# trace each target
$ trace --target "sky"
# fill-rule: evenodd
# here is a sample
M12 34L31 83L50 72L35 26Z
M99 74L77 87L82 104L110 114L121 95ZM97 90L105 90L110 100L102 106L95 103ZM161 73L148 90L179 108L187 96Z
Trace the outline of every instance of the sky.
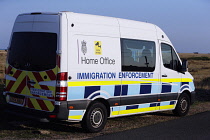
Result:
M190 53L194 52L205 53L210 53L210 0L143 0L0 0L0 49L5 49L8 47L13 25L16 18L18 14L24 13L37 12L50 12L69 11L77 13L81 13L98 15L121 18L152 23L160 27L167 35L178 52L183 53Z

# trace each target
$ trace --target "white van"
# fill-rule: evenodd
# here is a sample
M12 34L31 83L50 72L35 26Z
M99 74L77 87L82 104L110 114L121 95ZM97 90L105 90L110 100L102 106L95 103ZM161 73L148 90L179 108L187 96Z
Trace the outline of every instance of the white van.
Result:
M183 116L187 114L191 103L193 103L195 94L194 89L193 78L187 70L187 61L181 61L168 37L160 28L155 25L147 23L116 18L66 12L60 12L58 13L34 13L20 14L15 21L10 44L8 48L8 55L6 67L6 85L4 93L7 104L7 112L44 121L55 120L66 120L72 122L81 122L83 128L90 132L97 132L103 129L106 123L107 118L144 113L169 110L173 110L176 115Z

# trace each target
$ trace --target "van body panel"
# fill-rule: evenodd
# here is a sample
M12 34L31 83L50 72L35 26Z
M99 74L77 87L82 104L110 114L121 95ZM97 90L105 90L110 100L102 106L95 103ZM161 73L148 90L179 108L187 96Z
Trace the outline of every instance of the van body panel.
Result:
M144 22L140 22L134 21L135 22L130 22L130 20L120 19L118 19L120 27L121 38L130 38L134 39L151 40L157 40L157 37L155 33L156 32L155 27L155 25L151 24L147 23L149 24L142 23Z
M68 21L66 13L59 13L60 17L60 29L59 44L57 52L58 56L58 64L60 68L60 72L67 72L68 70L68 64L69 66L68 59L68 45L70 42L68 39Z
M115 55L115 52L120 50L119 49L120 40L116 38L103 37L95 36L94 37L90 36L75 35L71 37L72 39L71 43L72 49L69 48L69 54L78 59L69 59L69 71L69 75L73 78L68 81L68 100L72 101L73 100L78 100L82 99L87 100L94 100L98 98L109 99L113 97L117 98L114 102L120 104L121 80L118 76L120 69L121 65L120 61L120 56ZM96 53L95 47L92 47L99 42L101 47L101 55L92 55ZM87 46L87 52L82 51L82 47ZM70 51L73 49L78 49L78 52L73 54L74 53ZM111 52L106 48L113 46ZM85 113L80 111L81 112L78 114ZM83 44L84 43L87 45L83 46ZM70 116L72 116L71 114L70 112Z
M172 44L170 40L167 35L163 32L163 30L159 28L159 27L155 25L157 38L158 40L162 40L171 44Z
M84 14L79 14L68 12L67 13L68 25L68 29L69 33L81 35L95 36L99 36L116 37L120 38L119 29L119 24L116 18L105 17L101 16L88 15Z

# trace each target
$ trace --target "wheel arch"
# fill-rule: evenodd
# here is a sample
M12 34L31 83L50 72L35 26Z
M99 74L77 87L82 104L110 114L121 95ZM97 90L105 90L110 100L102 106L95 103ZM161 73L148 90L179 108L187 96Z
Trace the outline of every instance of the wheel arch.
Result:
M88 106L86 110L88 110L91 106L92 105L96 102L100 102L100 103L104 104L107 110L107 117L111 116L110 115L110 105L108 101L106 99L102 98L96 98L96 99L91 101Z
M186 94L189 96L190 102L191 104L192 102L192 97L191 99L192 96L190 91L189 90L186 90L182 91L182 93L180 95L185 93ZM179 97L180 97L180 96L179 95Z

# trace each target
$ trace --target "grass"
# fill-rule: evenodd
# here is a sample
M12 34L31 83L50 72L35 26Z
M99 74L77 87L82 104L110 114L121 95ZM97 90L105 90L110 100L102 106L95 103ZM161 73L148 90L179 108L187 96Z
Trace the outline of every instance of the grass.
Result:
M188 58L188 60L210 60L210 58L206 57L192 57Z
M210 54L190 54L184 53L186 54L180 54L180 57L183 58L188 59L188 71L193 75L194 79L195 87L198 89L202 89L209 90L210 88L210 81L209 83L210 77Z
M0 97L0 139L82 139L91 138L97 136L131 129L151 125L165 121L173 120L174 119L178 119L179 117L174 116L171 111L153 113L123 117L111 119L109 118L105 128L102 132L96 133L85 133L81 128L80 124L64 123L42 123L24 119L13 116L9 116L3 113L3 108L2 102L4 101ZM210 77L209 68L210 70L210 60L205 60L195 58L197 59L189 59L189 69L190 73L194 76L195 80L194 80L196 88L196 102L191 107L190 111L188 115L193 115L201 112L210 111ZM4 71L5 60L6 58L6 53L0 50L0 78L3 79L4 75L1 71ZM210 58L210 54L180 54L181 58L200 57L206 57ZM3 88L2 82L4 81L0 79L0 88L1 92Z
M3 84L3 81L5 69L5 63L7 54L6 51L4 51L0 50L0 84Z

